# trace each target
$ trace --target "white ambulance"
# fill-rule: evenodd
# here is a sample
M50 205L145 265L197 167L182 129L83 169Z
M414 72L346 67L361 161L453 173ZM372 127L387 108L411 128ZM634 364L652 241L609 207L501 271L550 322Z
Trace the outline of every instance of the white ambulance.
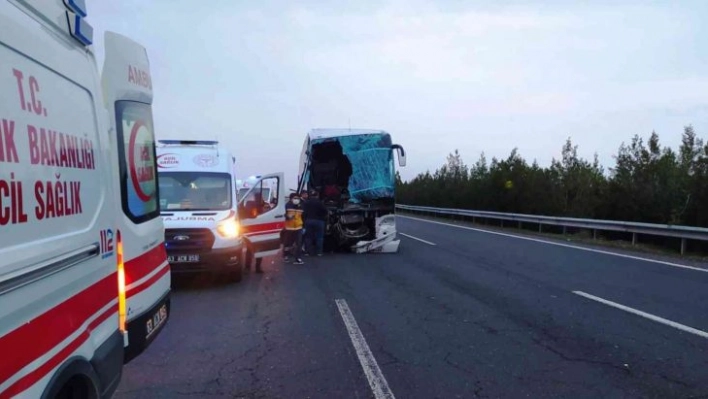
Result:
M279 249L279 241L261 245L274 240L274 230L283 227L275 223L276 215L284 221L284 204L273 204L265 201L262 194L264 187L282 188L282 174L260 176L249 181L249 188L239 196L236 175L235 157L217 141L203 140L159 140L157 158L161 213L165 226L165 244L173 273L211 273L223 275L230 281L241 281L243 266L243 248L247 248L248 267L252 258L261 258Z
M110 397L119 384L123 364L141 353L163 329L169 314L170 275L163 240L163 226L159 214L151 111L152 95L146 49L127 38L108 32L105 42L106 64L101 82L92 49L92 28L85 20L86 8L83 0L46 0L40 1L0 0L0 211L0 397Z
M231 281L240 281L242 276L242 263L243 241L240 235L237 213L237 200L235 178L235 158L216 141L198 140L159 140L157 151L157 158L160 194L160 208L165 227L165 242L169 259L173 273L186 273L205 272L221 274Z

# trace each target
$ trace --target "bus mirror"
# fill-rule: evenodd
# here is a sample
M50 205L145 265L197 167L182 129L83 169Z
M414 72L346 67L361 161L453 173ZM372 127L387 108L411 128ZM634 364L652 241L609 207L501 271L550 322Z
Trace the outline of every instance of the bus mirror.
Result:
M406 156L405 151L401 145L395 144L390 148L397 150L399 166L404 167L406 166Z

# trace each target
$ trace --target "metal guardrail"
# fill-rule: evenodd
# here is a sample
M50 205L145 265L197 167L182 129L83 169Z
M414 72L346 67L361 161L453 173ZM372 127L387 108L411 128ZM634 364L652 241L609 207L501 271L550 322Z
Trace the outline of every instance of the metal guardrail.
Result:
M597 231L611 231L632 233L632 243L635 244L637 240L637 234L677 238L681 238L681 254L685 254L686 240L708 241L708 228L693 227L689 226L656 224L620 221L573 218L497 212L432 207L397 204L395 208L406 211L435 215L457 216L476 219L474 218L502 220L502 226L504 221L524 223L538 224L541 232L544 225L567 227L587 229L593 231L593 238L596 238Z

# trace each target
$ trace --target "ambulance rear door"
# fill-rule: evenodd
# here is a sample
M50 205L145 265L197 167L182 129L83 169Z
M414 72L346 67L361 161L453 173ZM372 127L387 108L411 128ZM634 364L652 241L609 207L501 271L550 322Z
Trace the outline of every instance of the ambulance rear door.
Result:
M116 192L120 193L120 209L115 212L118 218L118 239L122 245L125 299L124 327L128 332L128 341L126 345L126 363L142 352L154 339L163 327L169 314L170 272L164 244L164 229L159 207L155 141L152 113L153 96L149 62L145 48L127 37L111 32L105 32L105 60L102 73L105 105L110 115L112 144L112 160L117 167L120 178L116 180Z

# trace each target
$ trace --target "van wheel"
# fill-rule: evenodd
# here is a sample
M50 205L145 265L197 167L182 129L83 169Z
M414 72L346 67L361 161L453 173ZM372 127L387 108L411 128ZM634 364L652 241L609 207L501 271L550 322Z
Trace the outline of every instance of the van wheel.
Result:
M57 394L54 398L61 399L90 399L97 398L98 396L95 389L91 389L91 381L87 378L80 376L75 376L68 381L66 383Z
M241 269L245 268L246 267L245 260L244 251L241 251L241 252L238 257L238 264Z
M244 266L245 264L246 269L250 270L253 262L253 253L249 250L251 249L246 249L245 261Z
M241 266L240 264L236 266L236 270L231 271L226 273L226 280L231 283L236 283L241 281L242 279L242 264Z

